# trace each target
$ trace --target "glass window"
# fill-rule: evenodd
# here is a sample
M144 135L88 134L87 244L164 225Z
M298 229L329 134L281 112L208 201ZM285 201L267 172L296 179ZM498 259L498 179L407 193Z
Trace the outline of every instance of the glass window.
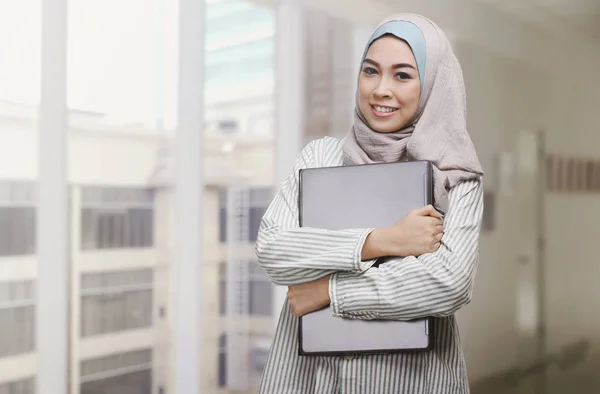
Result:
M270 340L252 335L250 338L251 347L249 351L250 371L252 372L253 378L258 379L263 371L268 357L269 347L264 345L266 342L270 344ZM227 337L226 333L222 333L219 337L218 368L218 384L221 389L227 386Z
M271 57L258 58L239 61L226 63L221 63L207 66L205 75L206 81L206 86L211 87L217 85L223 88L230 85L251 82L263 78L269 78L273 76L273 66Z
M253 5L246 1L223 1L207 6L207 35L206 40L207 48L205 66L205 83L207 88L223 88L233 85L237 86L271 80L274 75L273 57L274 51L274 28L275 24L272 11L268 9Z
M106 393L133 394L152 394L152 349L146 349L138 351L118 354L95 359L85 360L81 362L81 394L102 394Z
M252 59L269 57L271 60L274 53L274 41L272 37L267 38L245 43L221 48L207 52L206 57L206 65L211 66L217 64L245 61Z
M22 379L22 380L0 383L0 394L35 394L35 382L34 378L29 378L27 379Z
M219 0L221 1L211 2L207 1L206 13L207 15L207 20L214 20L220 18L229 14L246 10L250 9L254 6L247 1L243 0Z
M250 207L248 213L248 225L249 241L252 242L256 241L261 221L270 203L273 188L256 188L254 189L250 189L249 200ZM219 191L219 202L220 206L219 211L219 236L220 242L227 242L227 193L225 189Z
M248 261L250 273L249 278L249 292L248 296L249 306L249 311L250 315L261 316L272 316L273 287L270 281L256 261ZM220 272L219 287L219 305L221 314L226 314L227 310L227 262L221 262L219 268Z
M36 232L35 214L36 216L35 201L35 183L31 182L0 182L0 256L21 255L27 255L35 253Z
M145 328L152 326L153 318L153 270L131 270L129 271L94 273L82 275L81 326L81 336L86 337L115 332Z
M227 341L226 343L227 338L225 334L221 334L219 338L218 366L218 386L221 388L225 387L227 383Z
M154 228L154 218L153 195L152 190L138 189L94 188L84 188L82 195L81 248L85 250L99 249L136 248L144 248L153 246Z
M234 42L244 41L246 37L251 37L258 32L273 32L274 22L272 11L267 9L253 6L251 7L234 12L223 13L221 16L208 19L206 33L206 41L209 46L217 44L225 41Z
M33 281L17 281L13 282L0 282L0 323L0 357L4 357L24 353L32 352L35 347L35 289Z

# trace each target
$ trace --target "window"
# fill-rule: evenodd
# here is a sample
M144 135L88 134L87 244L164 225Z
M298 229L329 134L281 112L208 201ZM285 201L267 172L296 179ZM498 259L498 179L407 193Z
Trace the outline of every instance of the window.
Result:
M272 37L266 38L236 45L228 46L211 51L207 53L205 76L207 86L220 86L244 83L253 81L262 78L269 78L273 76L273 60L274 42Z
M227 338L225 334L221 334L219 338L218 366L218 387L222 388L226 386L227 382L227 341L226 343Z
M222 87L226 85L241 84L251 82L263 78L270 78L273 74L272 57L261 57L259 58L254 58L243 61L239 61L216 64L207 66L205 75L206 79L206 83L208 87L212 87L217 86Z
M222 65L232 62L244 62L251 59L264 58L272 58L274 50L274 39L270 37L265 38L250 42L241 44L228 46L207 52L206 57L206 65L211 66L217 64Z
M35 182L0 182L0 256L23 255L35 254L36 230Z
M251 345L248 357L250 364L249 368L252 380L260 379L261 376L267 361L270 344L270 340L264 338L251 336L250 341ZM219 337L218 368L218 387L222 388L226 387L227 383L227 337L226 333L222 333Z
M238 9L229 8L229 10L213 8L217 5L211 5L207 10L206 42L210 45L232 42L238 42L259 32L270 33L272 36L275 23L273 13L270 9L254 6L235 7ZM223 3L224 6L229 4Z
M0 282L0 323L0 358L18 354L33 352L35 343L35 290L34 281L28 280L29 281Z
M81 222L82 230L81 247L85 250L99 249L134 248L151 247L153 243L154 221L154 210L153 205L154 197L152 189L119 188L87 187L82 189L82 218Z
M222 0L212 3L207 2L206 13L207 13L206 20L213 20L234 13L250 9L254 6L251 3L245 0Z
M274 73L273 62L275 18L271 9L255 5L248 1L224 0L207 6L207 21L206 38L207 48L205 66L205 84L208 89L217 88L222 88L226 86L238 88L242 86L258 84L261 86L268 85L273 78Z
M81 336L85 337L128 330L145 328L152 326L153 292L153 271L149 269L137 270L83 274L82 278L81 323Z
M11 382L0 383L0 394L34 394L35 390L35 382L34 378L25 379Z
M273 286L256 261L248 261L249 266L249 292L248 296L249 300L249 314L257 316L272 316L272 310ZM227 264L223 262L219 265L220 275L219 284L220 290L220 314L226 314L227 309Z
M81 394L121 393L126 394L152 394L152 349L143 349L145 350L136 351L87 360L81 361Z
M254 189L250 189L249 194L248 228L249 237L248 241L255 242L257 238L258 232L262 218L270 203L272 196L272 188L256 188ZM219 191L219 221L220 225L219 230L219 234L220 242L227 242L227 192L225 188Z

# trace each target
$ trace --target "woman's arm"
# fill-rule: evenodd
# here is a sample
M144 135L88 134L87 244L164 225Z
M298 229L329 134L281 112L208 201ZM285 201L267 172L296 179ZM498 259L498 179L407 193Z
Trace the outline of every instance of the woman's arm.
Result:
M353 229L338 231L299 227L298 199L299 169L314 167L314 148L317 141L307 145L299 155L292 174L286 179L262 218L255 247L258 262L273 283L287 286L314 281L334 272L362 272L370 268L378 256L378 246L369 235L373 229Z
M470 180L458 184L449 192L449 208L444 221L444 233L441 246L435 252L424 254L418 257L409 257L393 259L363 273L347 272L334 273L330 278L329 291L332 313L337 316L349 318L407 320L431 316L438 317L450 315L470 302L476 269L478 263L479 239L483 210L483 188L481 180Z

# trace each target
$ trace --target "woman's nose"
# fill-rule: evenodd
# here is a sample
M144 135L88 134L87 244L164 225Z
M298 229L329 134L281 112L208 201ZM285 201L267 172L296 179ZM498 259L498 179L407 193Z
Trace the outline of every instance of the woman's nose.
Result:
M388 84L385 80L385 78L382 78L379 82L375 88L374 93L375 96L381 98L386 98L391 97L391 92Z

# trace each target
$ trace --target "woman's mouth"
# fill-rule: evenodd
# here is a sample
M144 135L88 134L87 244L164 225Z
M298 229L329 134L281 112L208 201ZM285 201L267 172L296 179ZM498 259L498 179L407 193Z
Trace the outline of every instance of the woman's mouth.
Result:
M398 109L398 108L383 106L375 105L371 105L372 111L373 114L378 117L388 117L393 115Z

